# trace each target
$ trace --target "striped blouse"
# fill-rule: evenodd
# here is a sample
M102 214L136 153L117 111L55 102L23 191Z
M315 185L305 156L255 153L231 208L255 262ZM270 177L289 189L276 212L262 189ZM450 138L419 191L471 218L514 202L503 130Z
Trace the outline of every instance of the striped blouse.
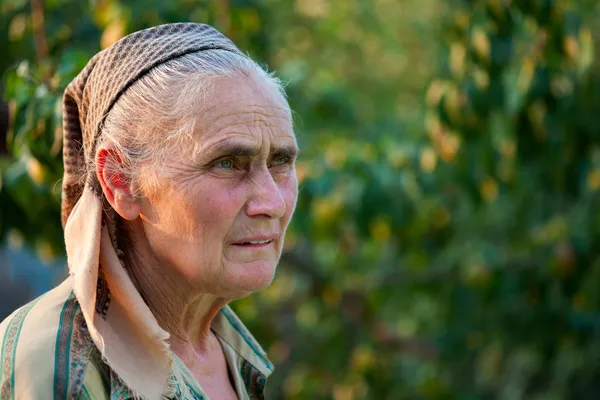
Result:
M78 303L73 293L70 277L59 286L15 311L0 324L0 400L93 399L131 399L133 395L114 372L103 362L101 354L91 339ZM230 308L226 305L214 319L212 327L222 345L238 399L263 399L266 380L274 368L260 346ZM208 399L198 382L180 359L173 355L173 366L170 378L176 399Z

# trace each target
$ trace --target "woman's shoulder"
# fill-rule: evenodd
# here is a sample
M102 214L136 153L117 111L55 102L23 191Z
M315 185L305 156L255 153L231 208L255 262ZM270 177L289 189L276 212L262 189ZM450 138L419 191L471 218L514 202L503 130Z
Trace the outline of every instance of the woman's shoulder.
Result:
M103 386L100 373L94 380L94 369L88 367L92 364L92 359L97 350L88 332L81 310L72 290L71 280L67 279L59 286L18 309L0 324L0 398L18 398L39 399L52 397L56 399L86 397L86 385L95 387L91 391L100 391L95 386ZM97 380L101 385L96 385Z

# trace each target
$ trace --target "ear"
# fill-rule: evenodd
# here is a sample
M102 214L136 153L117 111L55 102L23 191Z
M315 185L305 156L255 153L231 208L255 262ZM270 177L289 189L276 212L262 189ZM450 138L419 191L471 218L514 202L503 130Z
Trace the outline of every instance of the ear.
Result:
M139 201L133 194L130 179L123 172L123 164L121 154L112 143L105 143L100 146L96 153L96 173L105 196L112 208L123 218L130 221L134 220L139 216L141 209Z

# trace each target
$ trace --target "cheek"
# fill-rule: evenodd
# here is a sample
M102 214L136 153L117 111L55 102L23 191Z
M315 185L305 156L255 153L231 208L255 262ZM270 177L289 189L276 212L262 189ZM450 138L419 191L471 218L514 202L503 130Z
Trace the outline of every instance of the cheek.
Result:
M288 179L284 182L282 190L284 194L284 198L287 204L291 204L295 206L297 200L298 194L298 181L295 174Z
M298 193L298 184L297 179L294 174L294 176L284 182L280 186L281 193L286 206L286 210L285 223L289 222L289 220L294 212L297 201Z
M221 241L229 231L234 220L239 213L244 203L244 195L242 190L236 190L210 182L202 182L195 185L186 195L180 210L184 210L183 214L180 218L186 218L191 233L206 246L217 248L214 241ZM175 210L174 212L178 213L182 211Z
M157 191L156 195L151 201L156 219L152 222L157 230L169 235L173 241L184 243L187 242L195 242L202 236L204 231L216 217L213 216L215 211L210 199L195 187L185 185L173 186L166 187L161 191Z
M171 241L184 243L190 241L197 233L196 224L198 217L197 213L193 204L190 204L188 197L181 194L175 191L171 191L152 203L155 218L151 222L154 229L164 235L168 235Z
M226 222L231 221L236 217L243 205L244 201L244 190L219 187L219 185L210 185L198 190L193 200L204 216L204 218L207 222L218 223L222 225Z

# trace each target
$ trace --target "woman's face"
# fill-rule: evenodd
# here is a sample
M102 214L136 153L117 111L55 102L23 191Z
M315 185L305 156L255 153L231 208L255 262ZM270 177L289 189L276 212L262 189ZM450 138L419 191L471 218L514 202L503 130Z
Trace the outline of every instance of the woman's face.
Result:
M165 164L159 168L157 189L147 193L142 201L141 216L144 231L155 257L167 268L189 281L197 290L221 296L239 297L268 286L272 280L282 249L285 232L296 204L298 187L294 164L297 151L297 144L288 112L281 104L276 93L262 78L254 79L231 77L216 81L209 109L203 111L192 138L172 150Z

